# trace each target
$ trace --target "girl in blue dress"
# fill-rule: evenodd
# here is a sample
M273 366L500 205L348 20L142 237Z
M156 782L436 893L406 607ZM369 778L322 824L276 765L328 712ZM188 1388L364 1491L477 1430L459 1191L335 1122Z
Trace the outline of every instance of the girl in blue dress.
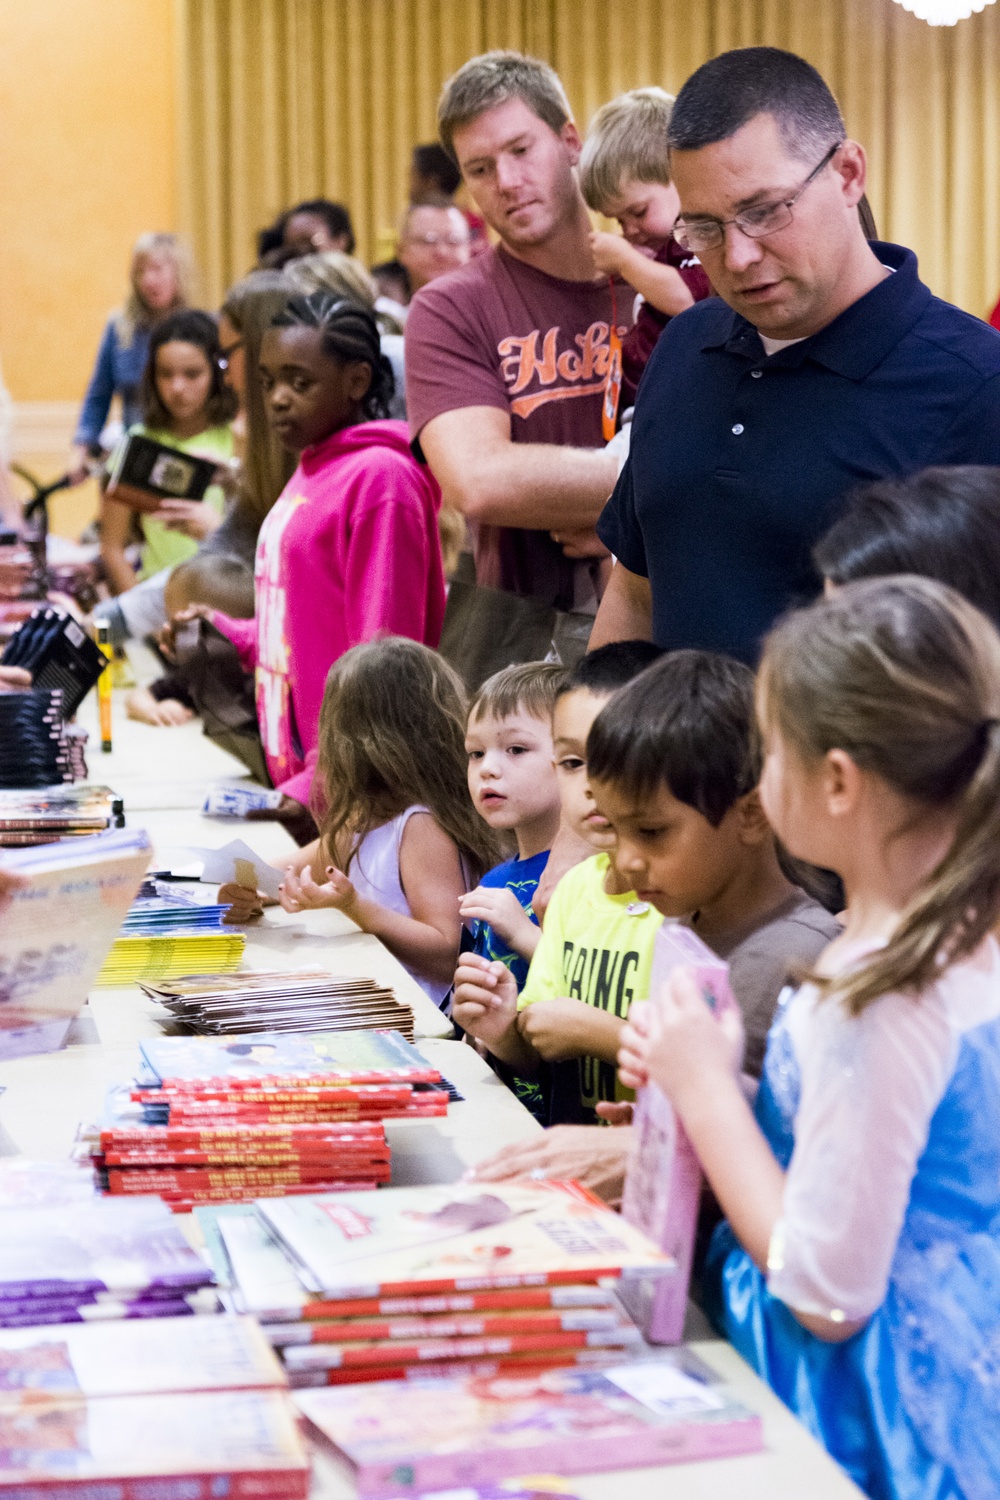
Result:
M620 1060L625 1083L655 1082L670 1096L728 1218L712 1239L704 1280L709 1307L719 1328L874 1500L983 1500L1000 1495L1000 949L991 931L1000 911L1000 637L986 618L951 590L925 579L899 578L859 582L781 623L766 644L757 693L766 757L760 796L779 836L793 855L838 872L848 893L845 927L801 985L785 994L770 1035L760 1092L751 1108L735 1062L736 1038L714 1022L689 976L676 975L655 1002L632 1010Z

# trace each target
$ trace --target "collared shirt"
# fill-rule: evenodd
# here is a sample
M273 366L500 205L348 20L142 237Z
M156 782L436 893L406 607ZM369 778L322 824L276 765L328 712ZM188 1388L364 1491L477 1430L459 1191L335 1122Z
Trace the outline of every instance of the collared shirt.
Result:
M818 333L767 357L757 329L718 298L702 302L671 321L655 348L638 392L629 459L597 526L600 537L627 569L651 580L654 640L667 649L698 647L726 652L753 665L767 630L784 610L813 598L821 585L810 557L812 547L835 519L849 490L870 480L903 476L933 465L970 464L1000 465L1000 333L935 296L920 282L913 252L887 243L872 245L881 262L895 271Z

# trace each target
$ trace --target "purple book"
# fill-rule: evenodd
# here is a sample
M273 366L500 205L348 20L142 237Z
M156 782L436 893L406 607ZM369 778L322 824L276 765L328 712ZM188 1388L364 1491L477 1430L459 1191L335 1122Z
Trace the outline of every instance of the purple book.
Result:
M677 1274L623 1288L622 1299L651 1342L675 1345L682 1340L702 1181L701 1168L693 1148L669 1101L654 1083L640 1091L634 1113L635 1142L626 1176L621 1215L677 1261ZM728 979L728 967L689 927L667 920L656 934L649 992L653 1005L669 975L677 968L687 968L701 988L706 1002L716 1016L737 1008Z
M88 1294L110 1292L147 1301L172 1291L177 1299L188 1291L211 1283L214 1277L205 1263L189 1246L167 1206L157 1198L100 1198L75 1204L0 1211L0 1301L16 1301L34 1297L79 1304Z

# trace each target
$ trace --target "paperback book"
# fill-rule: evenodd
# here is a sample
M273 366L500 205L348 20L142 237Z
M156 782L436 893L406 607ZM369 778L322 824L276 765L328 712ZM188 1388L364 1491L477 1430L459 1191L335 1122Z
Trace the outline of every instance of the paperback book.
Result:
M168 1010L175 1021L200 1035L238 1035L256 1032L339 1032L376 1029L398 1031L408 1042L414 1039L413 1009L398 1002L392 991L367 978L339 977L317 969L286 972L242 972L236 975L200 975L185 979L143 984L144 992Z
M5 867L26 876L27 885L13 893L0 924L0 1058L54 1050L62 1045L71 1022L80 1011L142 879L152 852L145 832L122 829L6 853Z
M215 1090L238 1091L280 1086L284 1090L358 1084L394 1084L439 1083L442 1075L399 1036L391 1032L363 1031L303 1036L276 1036L268 1032L250 1034L237 1043L206 1037L161 1037L144 1039L139 1046L144 1062L164 1087L197 1091Z
M214 478L218 465L216 460L200 457L159 442L143 433L132 432L125 437L113 457L106 487L106 495L141 512L155 513L164 499L201 501Z
M494 1482L507 1476L541 1473L576 1474L757 1452L762 1446L761 1419L738 1401L704 1364L685 1352L662 1351L657 1359L624 1363L600 1370L568 1368L517 1378L508 1372L496 1377L470 1375L297 1392L295 1402L315 1429L336 1450L362 1494L373 1500Z

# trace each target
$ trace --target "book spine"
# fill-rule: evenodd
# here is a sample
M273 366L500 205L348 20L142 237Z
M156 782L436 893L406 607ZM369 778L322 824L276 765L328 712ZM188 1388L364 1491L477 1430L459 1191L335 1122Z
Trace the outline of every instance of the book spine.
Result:
M468 1360L429 1364L359 1367L344 1369L288 1371L289 1386L293 1389L417 1379L422 1381L466 1375L487 1380L505 1374L534 1375L558 1369L581 1366L590 1369L609 1368L622 1363L621 1351L565 1351L549 1356L513 1356L486 1361Z
M159 1196L174 1213L190 1213L197 1205L230 1204L252 1201L258 1195L256 1189L231 1186L226 1188L196 1190L182 1193L161 1192ZM348 1180L332 1180L319 1184L276 1184L268 1188L268 1197L279 1197L348 1191L374 1191L381 1185L373 1179L352 1179Z
M191 1169L197 1167L235 1168L241 1166L256 1168L332 1167L344 1162L349 1165L376 1165L390 1161L390 1147L377 1151L370 1142L359 1142L355 1147L340 1143L332 1149L319 1142L314 1150L284 1151L280 1152L260 1150L249 1143L243 1153L231 1148L219 1148L215 1150L191 1151L163 1149L149 1152L131 1151L107 1151L91 1159L106 1167Z
M511 1335L542 1335L585 1331L612 1330L620 1326L621 1320L613 1309L593 1309L570 1312L502 1313L479 1316L376 1320L361 1319L294 1324L294 1330L283 1333L280 1326L268 1335L274 1345L339 1343L410 1339L438 1339L500 1337Z
M89 1500L98 1495L115 1500L149 1500L152 1494L159 1500L215 1500L222 1494L229 1500L309 1500L309 1470L282 1470L262 1467L256 1470L178 1474L163 1474L102 1479L98 1476L31 1477L30 1481L5 1485L5 1493L12 1500L30 1500L43 1492L69 1496L80 1494Z
M201 1092L215 1090L229 1092L245 1090L252 1092L262 1088L332 1090L342 1087L373 1086L411 1086L416 1083L441 1083L441 1072L432 1068L395 1066L387 1069L344 1069L340 1072L335 1068L312 1074L262 1074L250 1079L233 1078L223 1074L193 1078L161 1076L161 1087L177 1092Z
M448 1338L408 1344L391 1341L369 1346L335 1345L293 1346L285 1351L287 1369L334 1369L377 1364L419 1364L446 1360L499 1358L517 1354L558 1355L564 1351L590 1348L593 1335L582 1331L485 1338ZM621 1349L621 1342L613 1346Z
M399 1297L367 1298L355 1300L314 1300L288 1312L290 1320L309 1322L351 1317L385 1317L436 1314L456 1314L512 1308L517 1310L568 1307L609 1307L613 1305L613 1292L593 1284L578 1284L562 1287L528 1285L518 1290L495 1290L472 1293Z
M117 1150L150 1149L159 1145L207 1150L220 1146L245 1148L259 1146L277 1149L282 1146L296 1149L301 1142L333 1143L373 1140L384 1141L384 1131L377 1121L359 1121L345 1126L318 1124L264 1127L253 1130L222 1126L200 1130L174 1126L145 1126L132 1129L112 1128L100 1132L101 1148Z
M113 1195L136 1195L165 1192L188 1194L193 1191L239 1188L265 1196L271 1188L287 1185L311 1186L313 1192L333 1180L346 1182L356 1176L364 1180L387 1181L392 1173L388 1163L362 1164L354 1171L348 1163L341 1162L332 1167L303 1166L286 1169L232 1169L190 1168L153 1170L112 1168L107 1172L109 1192Z

